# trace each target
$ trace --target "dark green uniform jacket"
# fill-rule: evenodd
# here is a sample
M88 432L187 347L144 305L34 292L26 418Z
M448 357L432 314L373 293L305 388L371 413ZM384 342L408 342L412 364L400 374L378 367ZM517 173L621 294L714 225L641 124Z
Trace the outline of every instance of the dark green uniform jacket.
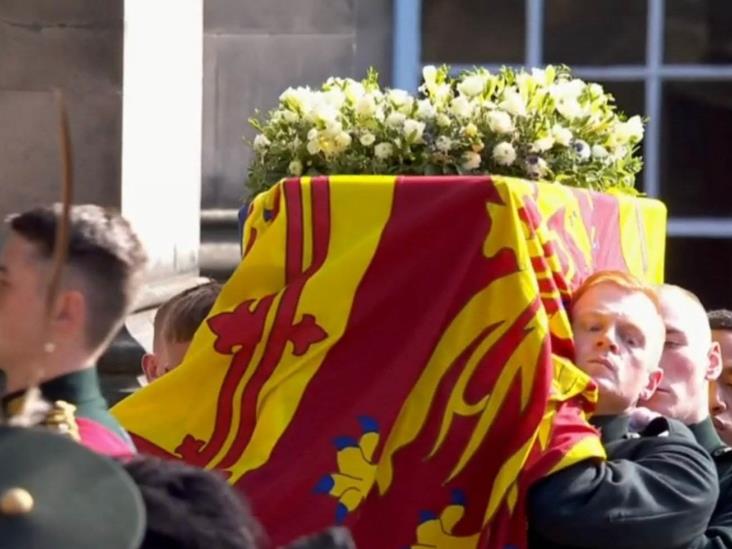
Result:
M732 449L724 444L719 437L710 419L707 419L690 427L698 443L712 455L717 467L719 483L719 498L708 527L705 536L689 547L696 549L720 549L725 548L732 549Z
M73 405L73 417L69 419L74 425L73 429L77 434L76 438L83 444L96 452L115 457L128 457L136 452L129 436L109 412L106 401L100 391L96 368L91 367L54 378L43 383L39 387L43 397L52 404L61 402ZM22 402L24 391L2 397L3 414L8 417L16 414Z
M679 422L662 418L652 421L640 435L628 435L628 418L624 416L597 417L592 423L600 428L609 461L589 459L542 479L531 488L528 498L529 548L536 549L581 548L604 549L678 549L690 547L704 536L718 497L717 473L711 457L695 440L690 430Z

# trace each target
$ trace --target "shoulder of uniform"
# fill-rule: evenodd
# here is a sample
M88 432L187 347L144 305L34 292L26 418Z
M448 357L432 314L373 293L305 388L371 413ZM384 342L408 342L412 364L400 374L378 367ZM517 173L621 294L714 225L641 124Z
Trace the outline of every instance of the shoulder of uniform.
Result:
M76 413L77 407L71 403L61 400L57 400L52 403L42 423L44 427L70 437L72 439L79 442L80 438L79 428L76 419Z

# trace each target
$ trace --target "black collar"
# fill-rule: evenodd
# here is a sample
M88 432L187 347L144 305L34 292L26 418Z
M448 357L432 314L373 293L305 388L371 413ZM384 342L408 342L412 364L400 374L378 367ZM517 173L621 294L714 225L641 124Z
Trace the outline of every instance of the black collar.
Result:
M628 433L629 425L629 417L626 415L601 415L590 418L590 423L601 431L601 439L603 444L622 439Z

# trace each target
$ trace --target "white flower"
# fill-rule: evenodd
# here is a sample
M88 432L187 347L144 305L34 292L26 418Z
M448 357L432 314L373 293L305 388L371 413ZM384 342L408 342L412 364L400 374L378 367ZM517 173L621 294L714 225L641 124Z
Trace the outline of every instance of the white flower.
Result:
M564 146L569 146L573 137L572 133L569 129L557 124L552 127L552 134L557 144Z
M445 114L443 113L439 113L441 114L437 115L436 122L439 127L443 127L444 128L450 126L451 122L450 118Z
M466 137L471 138L476 137L478 133L478 129L476 125L471 122L467 124L463 130L463 133Z
M637 115L632 117L625 122L619 122L615 124L614 131L614 135L615 141L619 144L624 144L630 142L638 142L643 138L644 130L641 118Z
M296 159L289 163L288 167L288 171L291 175L295 176L299 176L302 174L303 168L302 162Z
M376 101L373 95L369 94L365 94L358 99L355 105L355 111L358 116L363 118L371 116L375 114L376 110Z
M359 140L362 145L366 147L370 146L374 143L376 138L375 137L372 133L368 132L367 132L363 134L362 134Z
M473 111L473 104L464 96L457 96L451 103L450 110L453 115L460 118L469 118Z
M309 140L306 146L308 152L312 155L317 155L321 150L320 143L318 139L312 139L314 140Z
M591 95L594 97L598 97L604 95L604 91L603 87L599 84L595 83L591 83L589 87Z
M345 132L341 132L335 136L335 142L336 146L340 151L344 150L350 146L352 142L352 138L349 134Z
M526 105L520 93L514 89L509 88L504 91L503 100L499 105L502 109L515 116L526 116Z
M442 102L446 100L451 94L451 89L450 84L444 83L438 85L431 90L431 95L438 101Z
M297 112L287 109L283 111L281 115L283 119L286 123L292 124L297 122L299 120L299 116Z
M593 145L591 149L591 153L593 158L602 159L606 158L609 154L606 148L600 145Z
M407 119L404 123L403 128L403 132L410 142L421 142L423 134L425 127L425 123L421 122L412 119Z
M253 146L256 152L261 153L265 151L271 144L270 140L262 134L258 134L254 139Z
M396 112L390 113L386 119L386 125L392 128L397 128L402 127L407 117L402 113L394 111Z
M611 158L616 161L619 160L623 159L627 154L628 153L628 149L624 146L620 146L615 149L611 155Z
M503 142L496 144L492 151L492 155L495 161L500 165L509 166L513 164L516 159L516 152L511 143Z
M304 87L293 88L289 87L279 97L280 102L289 106L294 109L298 109L303 111L308 110L308 106L312 103L312 92L310 88Z
M435 145L436 149L443 153L447 153L451 149L452 145L452 141L449 137L445 136L439 136L436 140Z
M433 85L436 83L437 71L436 67L432 65L428 65L423 67L422 72L423 79L425 83L428 87Z
M564 98L556 100L556 110L568 120L573 120L582 117L585 113L585 111L578 101L573 98Z
M429 99L423 99L418 102L417 116L424 120L430 120L434 118L436 114L436 110L434 106Z
M533 79L538 85L545 86L549 84L548 79L549 81L548 75L549 77L550 72L545 69L532 68L531 73Z
M485 75L476 74L465 77L458 85L457 88L460 93L468 97L473 97L482 93L485 88L486 80Z
M352 79L347 79L347 82L345 90L346 97L352 102L350 103L356 103L360 98L364 96L366 92L364 86L359 82Z
M330 121L326 123L326 124L324 129L320 132L321 137L331 138L336 136L342 132L342 124L337 121Z
M498 110L487 112L486 118L490 129L494 132L500 134L510 133L514 131L514 125L512 120L508 113Z
M374 151L375 156L381 160L385 160L392 156L394 151L394 148L392 144L383 142L376 145Z
M576 139L572 143L572 147L577 155L580 161L583 162L589 160L591 154L591 150L588 144L583 140Z
M544 152L550 149L554 146L555 140L552 136L548 136L536 140L532 145L532 150L536 152Z
M547 173L548 169L548 165L544 159L536 155L530 155L526 160L525 168L526 168L527 175L533 179L539 179L543 177Z
M311 141L318 139L319 135L317 128L312 128L308 131L307 138L310 142Z
M339 88L334 88L322 93L325 103L337 110L341 109L346 100L346 96Z
M306 114L306 118L320 122L326 125L336 123L339 112L334 106L325 102L321 102L314 105L312 111L310 111Z
M471 151L466 151L462 157L462 169L467 171L474 170L480 167L481 161L481 157L478 153Z
M398 109L407 105L411 106L412 98L406 91L399 89L393 89L388 91L387 97L390 102Z

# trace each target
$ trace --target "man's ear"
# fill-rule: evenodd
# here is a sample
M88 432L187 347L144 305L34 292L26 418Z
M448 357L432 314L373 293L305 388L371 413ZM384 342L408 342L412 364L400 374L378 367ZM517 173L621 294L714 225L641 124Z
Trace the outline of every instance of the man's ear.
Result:
M65 337L80 333L84 333L86 326L87 310L86 299L83 293L78 290L71 289L61 291L57 298L52 315L52 321L55 333Z
M722 372L723 367L721 349L719 343L715 341L711 345L707 355L709 364L706 372L705 379L710 380L714 380L718 379Z
M141 362L141 366L146 378L148 382L152 382L157 376L157 356L152 353L145 353L142 357Z
M640 394L639 401L647 401L652 397L661 381L663 377L663 372L660 368L650 371L648 380L646 385L642 390Z

